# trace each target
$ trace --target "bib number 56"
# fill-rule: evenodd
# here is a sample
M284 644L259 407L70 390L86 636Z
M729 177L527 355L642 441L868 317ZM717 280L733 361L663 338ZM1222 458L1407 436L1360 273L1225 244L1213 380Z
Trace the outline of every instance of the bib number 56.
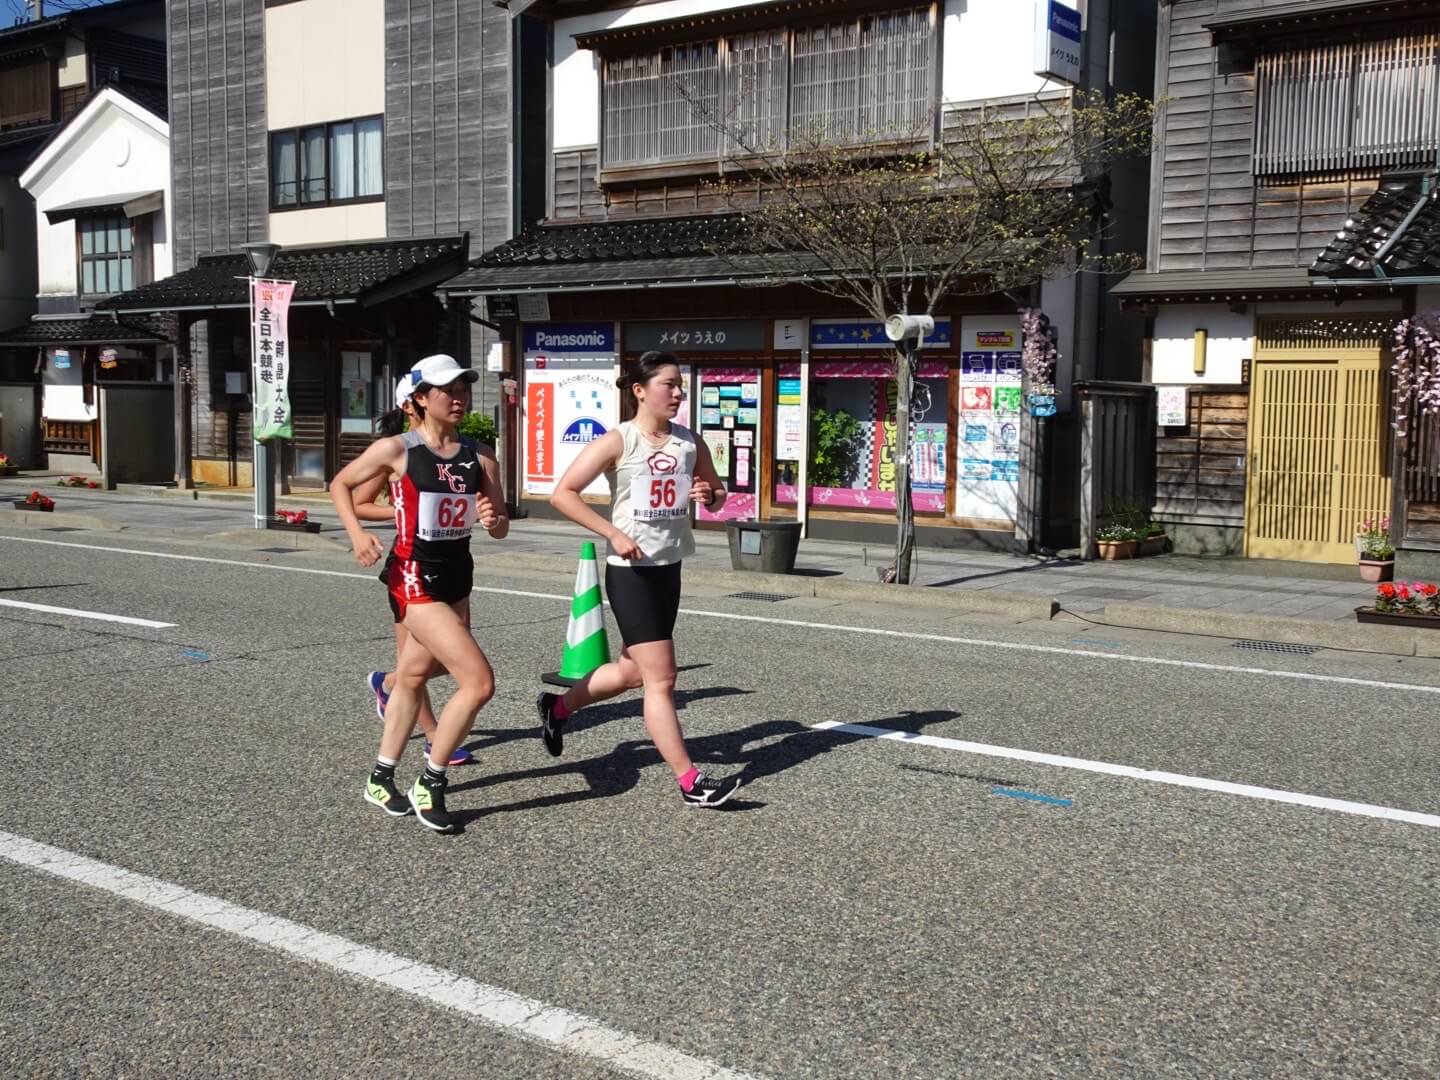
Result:
M677 487L675 478L664 478L656 477L651 479L649 505L651 509L670 508L675 507L677 498Z

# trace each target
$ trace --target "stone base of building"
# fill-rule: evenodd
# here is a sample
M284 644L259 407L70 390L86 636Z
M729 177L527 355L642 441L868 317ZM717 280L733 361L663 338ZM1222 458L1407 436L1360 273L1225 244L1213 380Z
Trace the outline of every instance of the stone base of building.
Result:
M46 467L49 471L70 474L99 477L101 471L89 454L74 454L50 452L46 455L47 459Z
M1161 520L1172 543L1172 551L1177 554L1200 556L1242 556L1244 551L1244 527L1232 526L1218 526L1168 522Z
M1395 556L1394 579L1398 581L1413 581L1440 582L1440 552L1407 550L1397 550Z

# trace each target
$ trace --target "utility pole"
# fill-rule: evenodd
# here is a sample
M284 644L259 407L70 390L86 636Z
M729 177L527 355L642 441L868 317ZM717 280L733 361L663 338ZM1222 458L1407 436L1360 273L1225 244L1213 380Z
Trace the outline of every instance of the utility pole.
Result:
M33 0L34 14L34 20L38 22L44 18L44 0Z

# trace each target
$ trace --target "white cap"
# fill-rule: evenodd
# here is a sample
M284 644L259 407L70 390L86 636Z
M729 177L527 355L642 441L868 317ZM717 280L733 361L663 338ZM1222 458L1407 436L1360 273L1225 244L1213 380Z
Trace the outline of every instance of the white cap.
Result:
M394 404L398 408L414 394L415 385L409 371L396 382L394 397Z
M422 383L435 387L444 387L460 377L471 383L479 379L479 371L461 368L453 357L445 354L436 354L421 359L410 371L407 377L411 380L412 386L411 393Z

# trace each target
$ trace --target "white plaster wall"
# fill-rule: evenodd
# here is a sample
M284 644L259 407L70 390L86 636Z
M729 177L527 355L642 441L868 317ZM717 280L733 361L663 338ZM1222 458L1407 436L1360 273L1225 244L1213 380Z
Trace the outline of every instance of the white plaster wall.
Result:
M75 202L107 196L159 190L164 192L163 207L155 217L153 259L155 280L173 274L173 256L169 223L172 205L168 126L156 118L137 115L139 107L112 93L92 103L71 122L51 151L35 161L21 180L35 199L40 294L73 295L77 290L75 232L73 220L51 226L43 211Z
M947 102L973 101L990 98L1032 94L1046 87L1047 81L1033 73L1034 0L944 0L942 73L942 97ZM1050 84L1052 90L1060 84Z
M267 123L271 131L305 124L382 114L384 110L384 0L304 0L265 9L265 32Z
M84 85L87 81L87 54L85 42L73 36L67 36L64 45L64 51L58 66L57 77L57 86L62 89Z
M1254 357L1254 323L1256 315L1314 315L1323 317L1366 312L1393 312L1399 318L1404 308L1398 300L1382 299L1348 302L1340 306L1327 302L1253 304L1246 313L1237 313L1222 305L1167 305L1160 308L1155 318L1153 340L1151 381L1156 385L1238 384L1242 378L1243 361ZM1207 329L1206 371L1202 376L1194 373L1194 331L1198 328Z
M376 202L273 213L269 214L269 240L282 246L336 243L356 240L385 238L386 234L386 218L385 203Z

